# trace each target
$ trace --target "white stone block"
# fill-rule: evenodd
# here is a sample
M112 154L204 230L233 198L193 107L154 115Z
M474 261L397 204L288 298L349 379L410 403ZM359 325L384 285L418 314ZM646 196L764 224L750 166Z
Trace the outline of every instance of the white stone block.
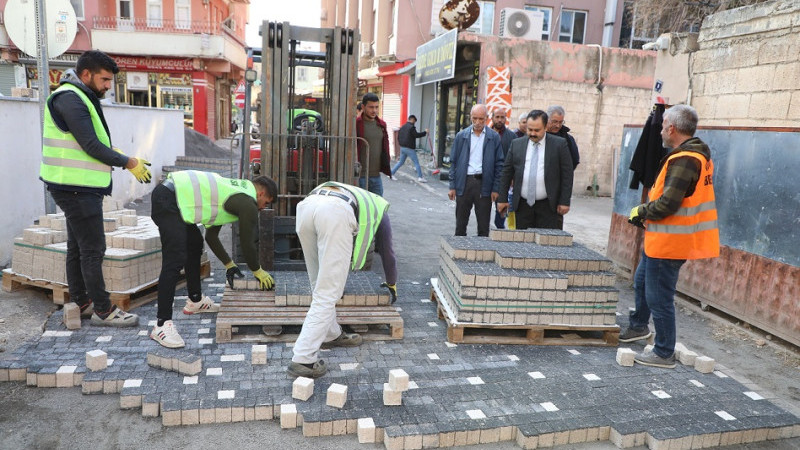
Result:
M704 373L709 373L713 372L715 365L715 359L705 356L699 356L695 358L694 368L699 372Z
M310 378L304 377L298 377L293 383L292 398L297 399L302 401L306 401L313 395L314 387L314 380Z
M336 383L330 385L327 391L326 405L338 408L343 408L347 400L348 386Z
M284 404L280 406L280 422L281 428L297 428L297 410L295 404Z
M267 345L252 345L251 354L251 363L254 365L263 365L267 364Z
M402 404L402 391L398 391L394 390L390 387L389 383L384 383L383 388L383 401L385 406L398 406Z
M616 355L616 361L620 366L630 367L634 365L634 359L636 352L631 349L627 348L618 348Z
M375 443L376 437L376 429L373 418L359 418L357 423L357 427L358 441L363 444L370 443Z
M393 391L403 392L408 390L409 378L408 374L402 369L394 369L390 370L389 377L389 385Z
M698 356L696 352L689 350L684 350L680 354L676 354L677 359L679 360L681 364L689 366L694 366L696 359Z
M106 352L98 349L86 352L86 365L89 370L93 371L97 371L106 369L108 365L108 361Z

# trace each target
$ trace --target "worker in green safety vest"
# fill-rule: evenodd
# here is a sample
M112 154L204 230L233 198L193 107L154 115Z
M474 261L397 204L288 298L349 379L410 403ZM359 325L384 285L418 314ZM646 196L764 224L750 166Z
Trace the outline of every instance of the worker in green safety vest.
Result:
M396 298L397 270L391 239L391 227L387 211L390 205L384 198L361 188L336 182L326 182L316 188L297 206L296 231L301 244L312 291L312 301L301 330L293 349L294 355L287 371L292 375L314 378L324 375L327 369L323 360L319 359L319 349L337 346L348 347L361 345L362 337L355 333L345 333L336 320L335 304L342 297L349 270L359 270L364 266L369 248L374 240L376 250L381 256L387 281L381 286L388 287L393 302Z
M218 259L225 264L227 281L234 289L234 278L240 278L244 275L225 250L219 239L219 233L222 225L239 221L240 240L243 256L254 277L259 280L262 289L271 289L274 284L273 277L259 266L257 243L258 237L258 210L266 207L277 195L277 184L267 176L259 176L252 181L224 178L215 173L188 170L170 173L167 179L153 190L151 216L159 230L162 247L162 266L159 278L157 321L150 335L158 343L169 348L179 348L186 346L172 320L174 296L181 269L185 270L188 298L183 309L183 314L213 313L218 311L219 305L201 293L200 262L204 247L203 237L197 225L202 224L206 229L205 240Z
M105 287L102 266L106 245L103 221L103 197L112 193L111 167L124 167L140 182L150 183L151 174L147 167L151 163L141 158L129 157L112 147L109 129L104 116L100 100L110 88L118 68L114 60L102 52L93 50L83 53L78 59L76 68L67 70L60 82L60 86L48 97L44 115L40 176L57 205L65 214L67 225L67 240L66 274L70 299L80 307L81 317L89 318L94 325L125 327L138 325L138 316L124 311L112 305Z

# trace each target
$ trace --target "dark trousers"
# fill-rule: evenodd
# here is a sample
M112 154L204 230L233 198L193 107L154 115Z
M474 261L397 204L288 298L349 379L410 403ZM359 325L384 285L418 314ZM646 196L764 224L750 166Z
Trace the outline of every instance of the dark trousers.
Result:
M456 223L455 236L466 236L466 231L469 221L469 217L474 205L478 231L478 236L488 236L491 213L492 202L490 196L482 197L481 192L482 183L481 179L471 176L467 176L463 195L456 197Z
M90 301L94 302L95 311L104 312L111 310L109 295L105 288L102 265L106 247L106 241L103 223L103 196L95 193L61 191L62 190L49 190L58 207L64 212L66 218L67 236L66 274L70 299L81 307Z
M151 197L152 201L151 217L159 230L162 247L162 266L159 278L158 289L158 304L157 319L162 320L171 320L174 298L176 287L181 275L181 269L185 269L187 287L189 298L196 301L201 297L200 261L204 247L203 237L197 225L185 223L181 216L174 192L163 185L159 185L154 189Z
M524 198L520 198L518 208L515 213L516 221L516 229L521 230L531 228L563 229L563 216L552 210L547 198L535 202L531 207Z

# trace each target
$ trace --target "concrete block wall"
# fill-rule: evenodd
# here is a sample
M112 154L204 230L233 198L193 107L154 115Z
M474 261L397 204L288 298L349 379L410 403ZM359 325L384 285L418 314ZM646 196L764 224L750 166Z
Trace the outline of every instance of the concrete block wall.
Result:
M566 112L565 121L577 143L580 151L580 163L574 174L573 195L591 194L587 190L596 174L600 195L611 195L613 187L614 171L622 137L622 125L644 123L652 106L652 92L648 89L613 86L605 86L601 92L594 84L517 77L512 87L513 108L510 122L515 126L520 114L535 109L546 109L549 105L557 104L563 106Z
M800 86L797 82L800 75L800 0L782 0L722 12L706 17L698 38L699 50L692 54L691 103L697 110L700 118L700 126L796 126L800 115Z

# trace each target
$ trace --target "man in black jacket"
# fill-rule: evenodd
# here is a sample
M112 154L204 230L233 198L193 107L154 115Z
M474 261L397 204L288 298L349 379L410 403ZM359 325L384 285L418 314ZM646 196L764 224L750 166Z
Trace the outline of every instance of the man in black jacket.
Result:
M417 132L415 126L417 119L414 115L410 115L407 122L398 130L398 141L401 148L401 155L399 160L391 170L392 178L394 180L394 175L405 162L408 157L414 163L419 182L426 183L427 181L423 176L420 164L416 152L416 139L427 135L428 130L421 132Z
M549 120L547 124L547 132L566 139L572 160L573 172L579 163L579 151L575 140L571 134L569 134L570 128L564 125L564 121L565 111L563 107L558 105L553 105L547 108Z
M65 214L67 225L67 242L66 273L70 299L80 307L81 317L91 317L91 324L102 326L130 327L138 325L138 316L125 312L113 305L105 288L102 266L106 245L103 222L103 197L112 193L111 167L121 167L129 170L139 182L150 182L149 162L141 158L126 156L112 146L109 129L104 116L100 100L110 88L116 74L119 70L114 60L100 51L90 50L80 55L75 69L67 70L60 82L61 86L47 99L43 128L42 164L40 174L55 202Z

